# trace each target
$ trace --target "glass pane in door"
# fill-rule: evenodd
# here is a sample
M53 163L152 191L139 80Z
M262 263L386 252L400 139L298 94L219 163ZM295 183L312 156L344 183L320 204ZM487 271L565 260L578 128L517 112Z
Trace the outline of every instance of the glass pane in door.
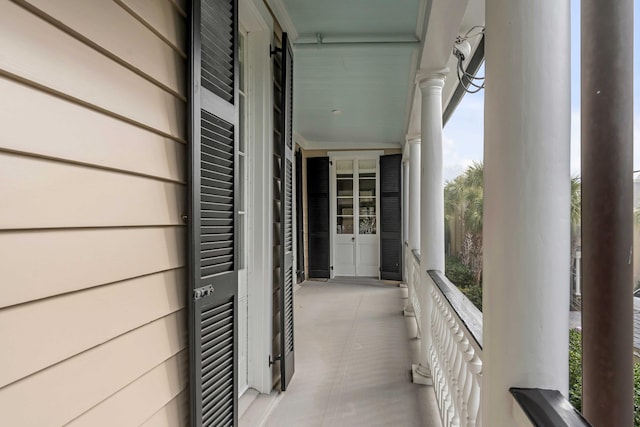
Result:
M376 184L376 160L359 160L358 167L359 175L358 173L359 213L359 234L376 234L376 207L377 203Z
M336 204L337 210L336 214L337 234L354 234L354 174L354 165L352 160L338 160L336 163L336 199Z

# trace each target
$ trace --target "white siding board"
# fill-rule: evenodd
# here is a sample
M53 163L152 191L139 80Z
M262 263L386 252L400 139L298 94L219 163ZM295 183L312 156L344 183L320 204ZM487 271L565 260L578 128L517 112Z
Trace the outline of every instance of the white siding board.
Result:
M0 153L0 198L3 202L3 207L0 211L0 229L125 226L172 225L183 225L181 216L186 210L186 197L184 185L116 172L14 154Z
M7 306L83 289L184 266L186 253L185 246L186 230L182 227L146 227L138 228L75 229L0 232L0 281L2 288L0 295L0 307Z
M29 4L49 16L51 20L59 22L65 26L134 68L145 74L185 99L185 66L166 66L170 64L181 64L184 60L175 49L160 38L127 11L114 2L101 0L84 0L80 2L76 0L26 0L25 3Z
M169 402L186 387L188 374L188 351L184 350L157 366L130 384L69 423L67 427L112 427L139 426L149 417Z
M186 21L175 6L168 0L113 0L121 5L146 25L154 30L159 36L163 38L186 57Z
M137 123L166 135L181 139L185 139L185 123L186 107L185 102L64 32L34 15L25 9L11 2L0 2L0 16L4 17L0 31L0 70L10 74L50 89Z
M146 325L38 373L0 389L0 426L40 427L44 425L58 426L67 423L104 400L150 370L184 349L187 345L185 312L180 311Z
M0 338L3 348L12 350L0 352L0 388L4 386L107 341L152 321L184 308L186 304L186 272L182 269L177 269L60 296L19 305L0 310Z
M2 126L0 130L0 150L7 150L53 158L156 177L162 179L178 182L185 182L186 145L173 140L69 101L7 78L0 76L0 117L2 117Z

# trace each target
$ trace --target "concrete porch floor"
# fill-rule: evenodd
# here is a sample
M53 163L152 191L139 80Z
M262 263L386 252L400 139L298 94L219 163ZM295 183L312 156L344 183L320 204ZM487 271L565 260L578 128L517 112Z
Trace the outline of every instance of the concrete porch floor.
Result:
M359 282L351 279L326 282L306 281L295 294L296 371L287 391L281 395L279 403L271 413L265 425L271 427L306 426L441 426L432 387L411 384L410 365L417 362L418 353L415 320L403 317L401 313L406 299L406 289L369 279Z

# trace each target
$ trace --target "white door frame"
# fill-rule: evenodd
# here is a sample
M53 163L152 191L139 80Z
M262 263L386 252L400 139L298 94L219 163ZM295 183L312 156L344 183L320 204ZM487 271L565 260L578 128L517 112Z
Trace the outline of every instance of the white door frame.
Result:
M336 168L335 161L340 160L376 160L376 234L378 241L378 249L380 244L380 191L379 187L380 183L379 157L385 154L383 150L371 150L367 151L331 151L327 153L330 161L330 184L329 188L330 208L330 259L332 268L335 264L335 253L334 246L337 234L336 205ZM356 252L354 261L357 266L357 260L358 252L357 248L358 230L359 224L355 224L355 214L354 217L354 234L356 238ZM331 279L335 277L334 269L330 268L330 275ZM354 176L354 195L357 188ZM359 207L354 206L354 214ZM379 269L376 275L379 279L380 275ZM378 266L380 265L379 254L378 250ZM354 266L354 271L357 276L358 272Z
M246 137L247 167L248 171L246 228L247 232L247 249L248 333L248 385L261 393L270 393L272 389L272 374L268 362L272 347L272 238L272 185L271 187L273 146L272 136L273 132L272 79L270 49L273 32L273 19L269 11L261 0L239 0L239 21L247 32L247 58L246 71L248 80L246 109L249 117Z

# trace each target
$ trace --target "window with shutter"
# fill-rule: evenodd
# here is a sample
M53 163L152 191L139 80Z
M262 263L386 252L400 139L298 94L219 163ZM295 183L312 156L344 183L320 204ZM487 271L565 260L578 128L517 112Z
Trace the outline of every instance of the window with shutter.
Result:
M301 151L297 150L295 155L296 169L296 238L296 247L297 279L299 283L305 280L304 248L304 232L303 211L302 207L303 203L303 194L302 155Z
M401 190L402 158L401 154L380 156L380 209L380 247L381 279L392 280L402 280L402 207Z
M330 220L329 213L330 209L329 190L329 158L325 157L307 158L307 204L308 226L308 269L310 278L330 278Z
M275 199L278 215L276 219L278 258L274 265L278 273L274 301L278 329L273 332L279 336L278 345L274 350L279 366L279 381L281 390L285 391L294 373L295 360L294 353L294 335L293 290L295 269L293 263L293 243L294 239L293 216L293 129L292 125L293 117L292 103L293 99L293 55L287 33L282 33L282 48L274 50L274 112L275 118L274 141L276 146L274 151L275 165L274 181L278 190Z
M236 260L237 240L236 236L237 218L237 133L238 115L236 103L238 91L237 80L237 0L191 0L189 15L190 30L189 75L189 149L188 276L190 295L189 312L191 412L192 426L232 426L237 424L237 264Z

